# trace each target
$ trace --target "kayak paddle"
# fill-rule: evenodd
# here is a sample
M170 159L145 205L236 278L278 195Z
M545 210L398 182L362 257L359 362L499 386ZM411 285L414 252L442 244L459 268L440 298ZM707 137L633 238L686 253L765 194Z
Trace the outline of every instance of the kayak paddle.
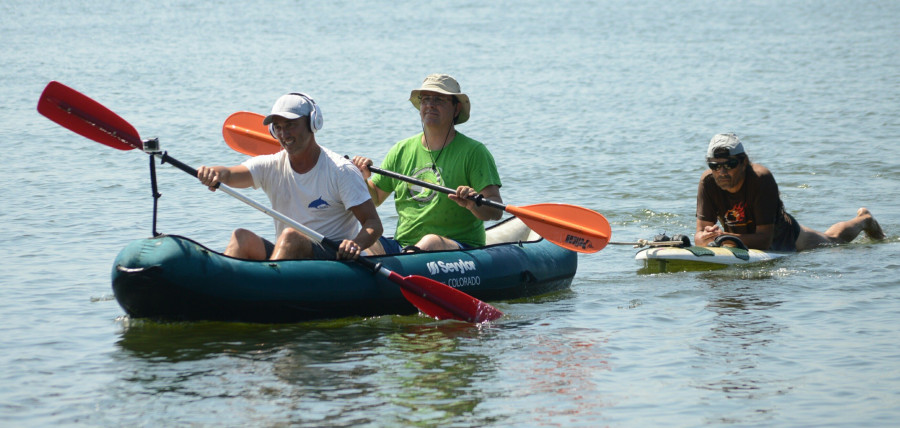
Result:
M236 151L251 156L276 153L282 149L281 145L271 135L267 127L261 123L265 116L255 113L242 111L234 113L227 118L223 130L223 136L228 145Z
M563 248L583 253L593 253L601 250L608 244L611 234L610 224L603 215L589 209L567 204L545 203L519 207L500 203L478 197L475 202L508 212L519 218L531 229L544 238ZM223 135L227 144L236 151L252 156L276 153L282 149L279 143L270 135L266 126L262 124L264 116L250 112L237 112L228 117L223 127ZM370 171L448 194L455 194L455 190L375 167L369 166Z
M162 164L167 162L193 176L197 176L196 170L160 151L157 140L142 141L133 126L109 109L83 94L59 82L51 81L46 87L40 97L37 108L38 112L60 125L87 138L120 150L138 149L160 159ZM366 258L360 257L356 261L368 269L385 277L400 286L402 294L416 307L425 314L438 319L453 319L476 323L495 320L503 313L490 305L447 285L423 276L413 275L404 277ZM249 205L290 226L328 247L337 248L337 243L278 212L264 206L224 185L220 185L219 189Z
M593 253L599 251L605 247L610 239L611 231L608 221L600 214L586 208L567 204L545 203L520 207L499 203L479 196L471 198L477 203L505 211L517 217L531 229L541 236L559 246L570 250L585 253ZM376 173L404 181L447 194L456 194L455 190L428 182L369 165L369 170Z

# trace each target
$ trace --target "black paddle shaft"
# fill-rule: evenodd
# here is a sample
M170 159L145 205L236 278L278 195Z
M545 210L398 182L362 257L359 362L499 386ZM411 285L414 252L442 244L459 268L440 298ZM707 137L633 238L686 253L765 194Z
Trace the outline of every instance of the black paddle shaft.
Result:
M414 178L372 166L368 166L369 170L378 174L398 179L404 181L419 185L426 188L448 194L456 194L455 190ZM477 206L485 205L502 211L506 211L506 205L501 203L484 198L480 193L478 196L470 197L471 200L475 201Z

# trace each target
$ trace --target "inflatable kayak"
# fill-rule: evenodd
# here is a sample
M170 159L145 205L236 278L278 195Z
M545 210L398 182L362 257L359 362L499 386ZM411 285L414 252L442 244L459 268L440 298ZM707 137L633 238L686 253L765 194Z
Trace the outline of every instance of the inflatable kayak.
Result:
M117 301L130 317L169 321L202 320L284 323L316 319L415 313L417 309L404 298L398 285L353 262L321 260L254 261L231 258L184 237L171 234L131 242L116 257L112 271L112 287ZM577 254L541 238L516 218L512 218L487 229L487 246L474 249L382 256L369 258L402 275L421 275L441 282L481 300L494 301L533 296L569 288L577 268Z

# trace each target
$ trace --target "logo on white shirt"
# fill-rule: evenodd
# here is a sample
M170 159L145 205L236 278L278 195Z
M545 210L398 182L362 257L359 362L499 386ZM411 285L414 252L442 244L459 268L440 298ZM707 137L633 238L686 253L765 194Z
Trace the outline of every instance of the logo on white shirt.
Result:
M311 202L308 206L308 208L319 209L324 209L330 207L330 205L321 197Z

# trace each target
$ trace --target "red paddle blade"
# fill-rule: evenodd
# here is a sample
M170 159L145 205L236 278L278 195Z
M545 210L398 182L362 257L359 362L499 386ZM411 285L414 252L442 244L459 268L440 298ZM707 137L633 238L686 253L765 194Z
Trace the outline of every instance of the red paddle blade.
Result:
M282 149L281 145L270 135L267 127L262 122L265 117L257 113L247 112L238 112L229 116L226 120L223 126L223 136L227 144L234 150L247 155L253 156L276 153Z
M475 323L480 323L497 319L501 317L503 313L489 304L479 300L463 292L437 281L422 276L414 275L403 277L391 271L389 278L400 285L403 295L415 306L425 314L437 319L452 319Z
M143 144L135 128L115 113L83 94L59 82L51 81L42 92L37 108L38 112L60 125L85 137L120 150L143 149Z
M604 248L609 242L611 235L610 225L604 216L594 211L574 205L546 203L519 207L507 205L505 210L520 219L530 228L544 238L563 248L582 253L594 253Z

